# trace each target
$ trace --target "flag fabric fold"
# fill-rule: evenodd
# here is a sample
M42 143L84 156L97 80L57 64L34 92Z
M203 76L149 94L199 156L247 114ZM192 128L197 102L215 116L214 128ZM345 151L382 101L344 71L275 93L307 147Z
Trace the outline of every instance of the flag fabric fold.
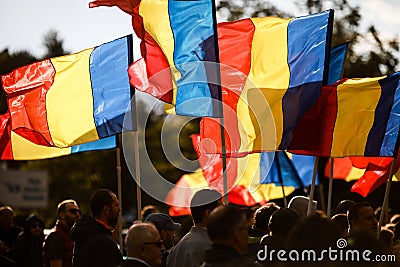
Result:
M0 115L0 127L1 131L0 140L0 160L33 160L46 159L69 155L76 153L90 151L111 149L116 148L116 136L112 136L95 141L66 148L52 147L43 146L35 144L18 135L11 131L10 115L8 113Z
M331 21L333 17L333 11L327 11L316 14L292 19L284 19L271 17L248 19L218 24L218 33L220 52L222 92L222 99L224 107L226 150L228 154L239 154L251 152L273 151L286 149L291 140L292 132L299 119L310 106L314 104L320 93L320 88L325 81L328 69L326 65L329 60L331 28ZM221 153L221 140L219 130L219 120L211 118L203 118L201 122L201 138L210 140L209 145L204 147L204 153Z
M288 149L292 152L298 154L333 157L356 156L374 156L393 157L398 136L400 123L400 72L384 77L353 79L344 79L331 86L324 86L316 104L309 109L299 122L293 133L293 139Z
M68 147L93 141L115 135L123 131L123 122L125 113L130 109L131 92L127 70L129 63L131 36L126 36L93 48L87 49L75 54L47 59L17 69L6 75L2 76L2 82L7 98L11 120L11 131L32 142L39 145L61 147Z
M279 152L277 156L272 152L250 154L244 157L238 158L231 157L227 159L227 168L226 168L228 187L228 202L246 206L251 206L265 203L272 199L283 198L282 183L283 183L285 195L289 195L297 188L303 187L303 183L297 173L290 161L285 152ZM201 154L200 135L193 135L192 138L193 145L198 154L198 158L201 169L191 174L184 174L169 193L166 199L166 203L170 206L170 216L188 215L190 200L195 192L204 188L209 188L214 189L222 193L224 192L223 185L222 159L217 155ZM279 160L279 165L275 162Z
M346 157L342 158L334 158L334 166L333 179L342 179L348 181L356 180L352 186L351 191L359 194L364 197L368 196L369 194L373 192L381 186L388 180L393 159L389 157ZM395 172L393 181L399 181L400 174L399 172L400 160L397 160L395 168ZM330 161L325 168L325 176L329 176Z
M112 1L97 0L90 3L90 7L105 6L116 6L132 16L132 25L135 32L142 40L142 53L143 59L133 63L129 68L130 82L137 89L148 93L175 106L176 114L192 116L217 116L214 110L212 101L217 95L208 84L208 72L216 72L216 64L207 67L204 63L204 52L201 44L207 39L214 35L213 0L182 1L166 0L144 0L132 2L127 0L118 0ZM216 62L214 57L211 62Z

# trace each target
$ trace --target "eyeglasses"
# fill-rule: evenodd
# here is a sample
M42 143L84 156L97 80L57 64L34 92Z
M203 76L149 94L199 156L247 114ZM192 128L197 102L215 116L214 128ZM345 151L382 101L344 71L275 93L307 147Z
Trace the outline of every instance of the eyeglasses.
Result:
M81 214L81 211L78 209L70 209L66 211L69 212L73 214Z
M33 229L38 228L44 228L39 224L32 224L30 227Z
M160 248L162 247L163 243L163 242L161 239L160 241L152 242L142 242L143 245L155 245Z

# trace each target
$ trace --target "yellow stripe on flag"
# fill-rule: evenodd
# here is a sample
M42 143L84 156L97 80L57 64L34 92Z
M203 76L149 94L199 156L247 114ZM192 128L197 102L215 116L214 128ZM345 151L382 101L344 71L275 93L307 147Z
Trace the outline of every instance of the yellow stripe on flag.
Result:
M71 154L71 147L66 148L50 147L43 146L37 145L16 134L13 132L11 132L11 140L13 156L14 160L31 160L44 159L67 155Z
M47 94L46 98L47 118L51 136L56 146L61 147L66 147L99 139L93 117L93 98L89 68L89 63L90 55L94 48L91 48L78 53L50 59L56 71L53 84ZM68 103L73 103L73 105L68 105Z
M337 90L337 100L338 104L337 115L333 136L331 157L342 156L343 154L350 155L363 155L365 146L367 142L368 136L374 121L376 107L381 95L381 88L378 82L382 77L376 78L354 79L349 80L342 84L338 85ZM355 126L350 128L349 125Z

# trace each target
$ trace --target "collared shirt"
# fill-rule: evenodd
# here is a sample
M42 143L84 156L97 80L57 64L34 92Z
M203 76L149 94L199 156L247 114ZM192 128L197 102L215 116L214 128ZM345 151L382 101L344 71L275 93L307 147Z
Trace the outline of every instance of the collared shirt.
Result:
M103 221L95 218L96 221L106 228L106 229L111 231L110 227Z

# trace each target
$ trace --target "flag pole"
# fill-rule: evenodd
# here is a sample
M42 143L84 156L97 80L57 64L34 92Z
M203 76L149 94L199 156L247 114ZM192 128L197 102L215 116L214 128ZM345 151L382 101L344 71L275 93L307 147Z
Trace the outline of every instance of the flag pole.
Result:
M131 115L133 135L134 156L135 164L135 178L136 182L137 210L137 220L141 220L142 199L141 194L141 187L140 189L141 182L140 169L139 150L138 127L137 113L136 96L135 89L131 84ZM129 45L129 65L133 64L133 36L129 35L128 39Z
M310 191L309 199L307 211L307 216L309 216L311 214L312 208L313 199L314 195L315 187L317 172L318 167L319 157L315 157L314 164L314 166L312 178L311 190Z
M287 202L287 198L285 194L284 185L284 183L281 170L279 158L278 151L275 151L275 157L277 166L278 174L278 179L279 179L282 191L284 203L284 207L287 208L288 204ZM284 153L286 152L281 152Z
M228 182L226 168L227 164L226 151L226 143L224 129L224 117L222 96L221 79L219 63L220 63L219 52L218 37L217 26L216 9L216 5L215 0L212 0L213 27L214 29L214 41L215 57L215 61L217 65L216 72L216 80L218 91L218 111L220 111L216 113L220 115L220 123L221 145L222 162L223 182L223 200L224 204L228 204Z
M390 173L387 181L386 184L385 194L380 217L379 222L377 234L377 235L379 239L381 228L383 225L384 220L386 217L388 212L389 204L389 198L391 185L393 176L395 171L398 154L400 139L400 129L399 127L398 132L397 139L395 145L393 155L393 160L391 166Z
M329 71L330 57L331 51L332 35L334 11L331 8L330 13L329 19L328 21L328 25L327 38L325 54L324 69L322 83L322 85L326 85L328 83ZM313 172L311 189L309 199L307 212L307 216L311 214L313 198L314 196L315 187L317 171L318 167L319 158L317 155L315 158Z
M120 208L121 212L119 213L118 234L118 241L121 253L123 253L122 230L122 209L123 211L122 204L122 189L121 160L121 134L118 134L117 138L116 155L117 164L116 168L117 174L117 183L119 203Z
M330 171L329 182L328 195L327 212L327 216L330 220L331 216L331 210L332 196L333 178L334 162L334 158L331 157L330 160Z

